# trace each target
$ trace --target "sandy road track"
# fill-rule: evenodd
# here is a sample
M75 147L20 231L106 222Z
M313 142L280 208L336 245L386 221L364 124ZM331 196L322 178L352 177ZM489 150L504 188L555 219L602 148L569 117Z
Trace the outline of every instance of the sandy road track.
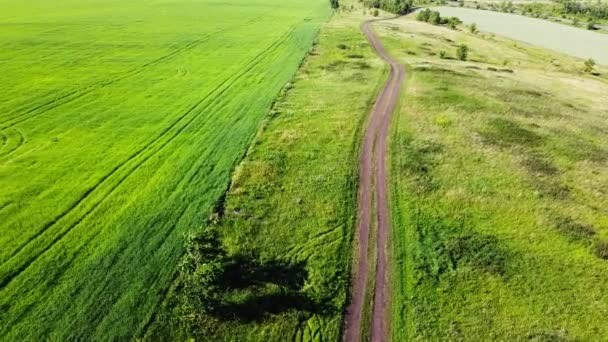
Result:
M371 20L363 23L361 29L378 55L390 66L390 75L374 105L370 114L369 124L366 130L361 151L359 179L359 211L357 232L358 236L358 254L357 267L354 277L350 303L347 309L344 335L347 342L359 341L361 337L361 326L367 323L362 321L368 275L370 270L369 259L369 236L373 222L377 224L376 249L376 274L372 308L371 341L388 341L388 319L387 314L389 303L387 263L387 255L390 223L390 211L386 161L387 157L387 142L392 114L398 102L405 74L405 68L387 53L380 40L373 31L371 27L373 23L381 20Z

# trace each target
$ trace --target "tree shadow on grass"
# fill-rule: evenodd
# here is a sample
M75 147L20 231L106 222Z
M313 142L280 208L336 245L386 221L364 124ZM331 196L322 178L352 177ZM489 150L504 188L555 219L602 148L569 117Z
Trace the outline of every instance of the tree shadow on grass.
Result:
M293 311L309 314L323 314L331 312L332 307L326 304L329 300L316 300L312 298L303 291L308 275L305 262L290 263L282 260L260 261L254 253L245 253L233 256L226 262L224 271L219 284L222 291L222 300L212 313L216 318L223 320L235 320L244 322L263 321L271 316Z

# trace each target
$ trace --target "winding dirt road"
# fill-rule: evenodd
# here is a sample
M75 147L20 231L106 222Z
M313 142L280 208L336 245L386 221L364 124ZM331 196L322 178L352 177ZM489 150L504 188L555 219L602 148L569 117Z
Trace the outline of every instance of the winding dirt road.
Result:
M361 28L378 55L390 66L390 76L372 109L367 129L364 137L360 161L359 186L358 247L357 267L354 277L350 303L347 308L344 337L346 342L355 342L361 340L362 326L368 323L362 321L366 298L366 287L369 281L370 266L368 260L376 260L376 272L371 319L371 341L385 341L389 339L388 326L389 293L388 288L387 259L388 243L390 231L390 211L387 172L387 142L392 114L399 100L405 74L405 68L387 53L380 40L370 26L381 19L366 21ZM376 224L376 258L370 258L369 251L370 232L373 224Z

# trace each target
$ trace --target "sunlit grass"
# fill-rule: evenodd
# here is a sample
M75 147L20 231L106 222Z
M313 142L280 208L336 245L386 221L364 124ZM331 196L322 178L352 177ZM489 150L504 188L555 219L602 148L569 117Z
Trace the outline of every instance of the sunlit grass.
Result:
M409 76L401 110L394 123L391 150L394 218L393 335L395 340L591 340L607 335L604 314L608 308L603 299L608 288L604 243L608 237L606 208L608 204L606 184L608 148L606 118L608 83L603 69L598 77L582 74L582 61L492 36L445 29L404 19L378 29L392 52L408 64ZM470 47L469 62L439 58L441 49L453 55L457 45L464 43Z
M192 1L170 2L120 1L36 1L1 1L0 6L0 91L0 314L2 337L7 340L128 339L143 332L174 277L177 261L183 250L183 234L202 225L228 186L231 172L241 159L281 88L292 77L312 42L320 24L331 15L327 1L282 1L268 0L225 2Z

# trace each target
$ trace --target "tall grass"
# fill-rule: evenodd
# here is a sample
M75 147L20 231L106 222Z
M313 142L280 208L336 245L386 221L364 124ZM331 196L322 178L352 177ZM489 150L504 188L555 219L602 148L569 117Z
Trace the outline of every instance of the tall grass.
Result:
M600 77L584 75L581 61L490 35L459 32L422 23L409 18L378 26L389 50L409 65L409 76L401 112L396 117L391 146L392 201L395 215L393 227L393 339L399 340L595 340L608 335L603 314L608 308L603 298L608 289L606 253L606 186L608 141L605 134L608 103L602 94L608 91L608 81L603 70ZM469 63L438 57L438 51L448 51L463 43L470 47ZM504 58L510 59L509 72L501 72Z

